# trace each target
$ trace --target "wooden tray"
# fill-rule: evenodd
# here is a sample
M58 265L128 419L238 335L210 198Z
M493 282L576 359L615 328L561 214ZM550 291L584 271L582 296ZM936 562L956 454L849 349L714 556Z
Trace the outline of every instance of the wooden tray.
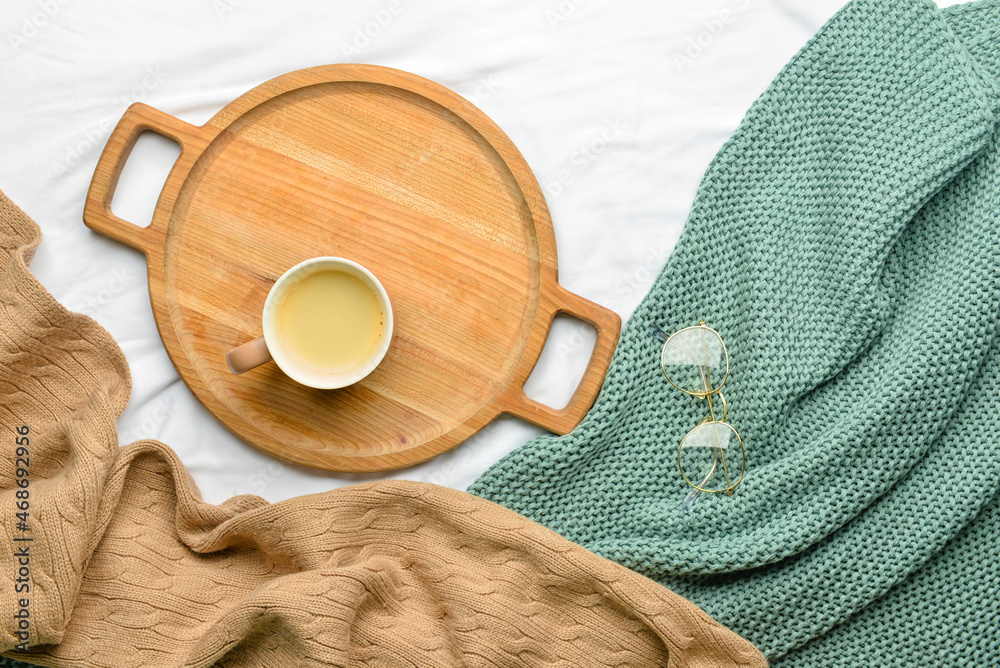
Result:
M621 319L613 312L565 290L557 282L556 241L543 195L527 164L507 136L477 108L450 90L411 74L382 67L352 64L316 67L286 74L260 85L229 104L203 126L193 126L144 104L132 104L112 133L96 167L83 215L86 226L142 251L147 259L151 302L159 333L182 379L211 413L249 443L282 459L338 472L383 470L415 464L456 446L501 413L513 414L559 434L577 425L597 396L618 338ZM270 286L289 266L319 255L343 256L367 266L385 286L395 311L395 333L386 357L374 372L356 385L337 390L312 390L285 377L272 362L237 377L226 367L225 352L261 334L261 310ZM555 313L566 312L596 327L597 343L579 387L566 407L557 410L526 397L522 389L538 359ZM122 168L140 133L150 130L175 140L182 150L163 187L150 226L141 228L115 216L109 206Z

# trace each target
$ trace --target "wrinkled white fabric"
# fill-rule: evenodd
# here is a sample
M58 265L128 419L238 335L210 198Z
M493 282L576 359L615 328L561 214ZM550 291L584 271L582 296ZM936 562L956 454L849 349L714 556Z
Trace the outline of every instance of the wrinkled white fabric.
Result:
M627 317L645 294L676 242L706 165L777 72L842 4L843 0L692 0L611 2L607 0L488 0L484 2L392 0L174 0L162 3L132 3L121 0L3 0L0 11L0 152L0 187L41 225L45 237L31 269L61 303L90 315L108 329L124 350L133 374L133 396L118 425L122 443L148 437L173 443L208 501L215 504L237 493L255 493L274 501L360 481L389 477L415 479L463 489L491 464L541 430L514 418L501 418L465 444L425 464L404 471L367 475L334 474L286 464L252 448L230 433L201 406L179 378L160 341L149 306L144 259L139 252L91 232L81 223L84 199L97 158L112 128L130 102L141 101L197 125L241 93L274 76L307 66L343 61L366 62L412 71L456 90L482 108L515 141L542 185L554 220L562 285ZM568 399L585 363L594 337L579 322L559 320L528 394L558 407ZM127 220L149 219L172 153L169 141L143 138L125 169L114 210Z

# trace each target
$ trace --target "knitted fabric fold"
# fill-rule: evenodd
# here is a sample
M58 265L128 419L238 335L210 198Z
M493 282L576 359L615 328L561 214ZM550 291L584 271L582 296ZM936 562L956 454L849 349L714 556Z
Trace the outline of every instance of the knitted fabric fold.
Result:
M396 666L577 666L764 667L767 660L749 643L729 631L686 600L638 574L591 553L518 514L478 497L430 484L396 481L359 485L271 504L254 495L237 496L220 505L205 504L176 454L160 442L144 440L119 449L115 421L128 402L131 381L125 358L107 332L89 318L63 309L29 272L27 265L41 238L37 226L0 193L0 494L0 652L42 666L90 668Z
M943 11L925 0L853 0L828 22L787 65L752 107L706 171L680 239L652 288L627 323L599 398L585 420L569 436L541 436L499 461L469 491L505 505L681 593L761 648L776 666L996 665L1000 659L1000 559L1000 462L995 449L1000 425L1000 307L1000 170L997 141L1000 4L987 0ZM704 320L723 335L732 363L725 389L730 421L745 439L748 472L733 496L701 494L688 514L681 507L688 488L677 469L677 444L704 415L704 405L671 387L657 363L663 343L649 334L652 324L672 332Z

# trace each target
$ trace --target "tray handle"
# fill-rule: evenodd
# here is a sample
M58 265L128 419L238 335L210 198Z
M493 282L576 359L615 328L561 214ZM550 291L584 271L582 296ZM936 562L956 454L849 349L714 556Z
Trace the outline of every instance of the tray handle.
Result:
M83 217L85 225L89 228L139 250L148 256L150 252L163 246L167 223L165 219L158 222L156 216L148 227L141 227L128 222L114 214L111 209L111 202L123 168L127 159L140 135L146 131L152 131L171 139L180 145L181 153L175 166L196 152L200 153L207 144L198 127L187 123L145 104L135 103L129 106L112 132L98 161L86 199Z
M553 318L560 313L566 313L595 327L597 333L595 345L579 385L566 406L560 409L555 409L528 397L521 386L514 389L507 396L503 411L521 418L560 435L567 434L579 424L596 399L602 385L619 337L621 326L621 318L617 313L571 292L554 282L552 286L556 305L551 314Z

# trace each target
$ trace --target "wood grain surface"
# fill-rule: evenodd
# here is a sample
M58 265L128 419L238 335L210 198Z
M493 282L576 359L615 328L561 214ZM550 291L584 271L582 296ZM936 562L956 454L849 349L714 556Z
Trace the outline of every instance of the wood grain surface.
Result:
M567 433L580 422L599 392L620 332L620 316L562 288L557 281L556 249L551 220L538 183L515 146L493 122L460 95L415 75L383 67L350 64L315 67L282 75L242 95L202 126L193 126L141 103L130 106L112 134L96 167L85 207L85 225L142 251L147 259L151 302L159 333L180 376L205 407L246 442L288 461L336 471L372 471L410 466L456 446L501 413L513 414L557 433ZM285 270L303 260L325 255L349 258L372 270L386 288L395 314L395 332L385 359L373 373L355 385L335 390L314 390L290 380L272 362L237 377L229 371L224 355L234 347L261 335L261 311L270 287ZM596 327L597 343L579 386L567 406L557 410L528 398L522 390L540 355L554 316L564 311ZM110 205L120 172L140 133L153 131L177 141L182 151L163 188L149 227L138 227L113 215Z

